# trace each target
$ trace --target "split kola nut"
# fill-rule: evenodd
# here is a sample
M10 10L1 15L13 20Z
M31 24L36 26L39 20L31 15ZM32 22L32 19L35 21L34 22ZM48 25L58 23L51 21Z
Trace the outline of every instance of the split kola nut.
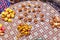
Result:
M53 19L50 20L50 23L53 29L55 27L60 28L60 20L59 16L54 16Z
M12 22L12 18L16 17L15 16L15 12L9 8L6 8L8 9L4 9L6 10L1 13L2 14L2 18L3 20L8 22Z
M4 34L5 29L3 25L1 23L0 26L0 36L3 36Z
M26 36L28 36L30 33L30 31L32 27L30 25L21 23L22 24L18 25L17 30L19 31L19 35L18 33L17 37L21 37L25 35Z

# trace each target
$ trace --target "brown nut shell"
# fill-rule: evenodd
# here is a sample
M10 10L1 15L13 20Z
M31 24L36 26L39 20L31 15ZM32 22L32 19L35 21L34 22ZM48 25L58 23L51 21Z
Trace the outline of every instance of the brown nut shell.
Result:
M54 26L60 26L60 23L54 23Z
M38 21L35 17L34 22L36 25Z
M29 14L26 12L22 15L27 16Z
M32 18L28 18L28 21L31 22L32 20Z
M34 18L38 17L37 16L36 12L34 15Z
M57 22L60 22L60 18L57 16L55 17Z
M51 20L48 22L52 25L54 25L54 21L52 20Z
M40 16L41 18L44 17L44 14L40 13Z
M45 19L43 18L39 19L43 22Z
M23 19L23 16L18 16L18 19Z
M0 33L0 36L3 36L4 34L5 33Z
M19 12L22 12L22 9L18 9Z
M29 21L28 20L25 16L24 21L25 22Z

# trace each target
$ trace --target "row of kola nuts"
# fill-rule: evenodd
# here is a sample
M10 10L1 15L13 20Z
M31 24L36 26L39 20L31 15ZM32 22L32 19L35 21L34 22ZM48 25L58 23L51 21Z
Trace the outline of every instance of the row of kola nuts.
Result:
M19 35L18 33L17 38L24 36L26 36L30 35L30 33L32 26L25 23L20 23L18 26L17 30L19 31Z
M22 10L29 12L28 13L32 12L36 13L34 12L41 12L40 8L39 10L40 6L41 5L37 5L33 4L35 5L29 3L27 4L28 8L27 8L25 4L21 4L21 8L18 9L19 12L22 12ZM36 6L38 10L33 9L36 8ZM31 7L31 6L33 6L32 10ZM29 9L29 7L30 7L30 8ZM30 11L30 9L31 9L31 10Z
M26 21L31 22L32 20L32 16L30 15L27 14L29 13L24 13L22 17L22 15L17 17L21 20L22 19L25 21L23 22L28 22ZM33 17L34 15L34 23L37 23L38 22L37 17L37 13L34 13ZM44 14L40 13L40 21L44 22L42 21L46 20L44 18ZM27 16L29 17L26 17Z
M12 22L12 19L10 18L14 18L15 14L15 12L9 8L5 9L1 14L2 14L2 18L3 20L8 22Z
M40 5L36 4L34 4L28 3L27 5L23 4L21 4L21 7L24 8L27 6L30 7L37 8L35 7L40 8Z
M38 9L31 8L33 9L27 8L20 8L19 7L18 12L22 12L23 10L28 13L34 12L33 13L37 12L41 12L41 10L37 8Z
M50 20L50 23L53 29L55 27L60 28L60 20L59 16L54 16L53 19Z
M5 28L1 23L0 25L0 36L3 36L4 34Z

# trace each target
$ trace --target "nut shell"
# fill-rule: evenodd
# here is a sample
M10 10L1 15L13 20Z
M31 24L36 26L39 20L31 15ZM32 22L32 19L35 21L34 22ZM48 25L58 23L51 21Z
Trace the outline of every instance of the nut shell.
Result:
M38 21L35 17L34 22L36 25Z
M0 36L3 36L4 34L5 33L0 33Z
M22 12L22 9L18 9L19 12Z
M45 19L44 18L40 18L41 21L43 22Z
M44 14L40 13L40 18L44 17Z
M32 18L28 18L28 21L31 22L32 20Z

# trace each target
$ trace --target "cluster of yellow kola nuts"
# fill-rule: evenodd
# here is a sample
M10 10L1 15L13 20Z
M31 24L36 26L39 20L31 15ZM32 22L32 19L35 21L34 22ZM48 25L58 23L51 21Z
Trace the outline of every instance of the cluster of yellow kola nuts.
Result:
M12 19L10 18L14 18L15 14L15 12L9 8L6 8L8 9L4 9L6 10L1 13L2 14L2 18L3 20L8 22L12 22Z
M60 20L59 16L54 16L52 20L50 20L50 23L54 29L54 27L60 28Z
M5 28L4 27L1 23L0 25L0 36L4 35Z
M24 36L28 36L30 33L32 26L27 24L22 24L21 22L20 26L19 24L17 29L19 32L19 34L17 36L18 38Z

